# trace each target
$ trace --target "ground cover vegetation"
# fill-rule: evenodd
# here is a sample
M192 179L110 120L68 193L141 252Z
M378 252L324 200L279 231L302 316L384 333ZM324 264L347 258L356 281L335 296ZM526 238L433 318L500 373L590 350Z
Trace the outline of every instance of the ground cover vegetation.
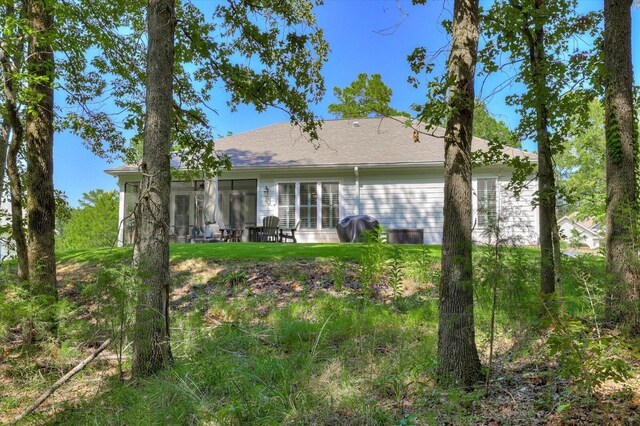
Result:
M0 145L11 205L11 232L18 259L0 266L0 325L2 344L2 421L23 413L25 422L73 424L296 423L350 424L535 423L633 423L638 421L637 346L640 318L638 246L638 129L631 60L631 0L605 0L603 12L580 14L575 0L548 2L543 0L497 1L483 11L476 0L454 0L451 20L442 20L452 44L431 55L419 46L408 58L413 74L408 81L417 89L424 83L428 101L412 108L426 128L415 126L414 142L438 125L445 128L443 248L389 246L381 230L369 234L361 245L247 245L168 246L170 158L174 155L209 178L232 166L227 157L216 154L207 101L223 87L231 110L241 103L283 109L312 144L321 125L309 107L325 94L321 69L329 51L309 0L231 1L214 6L208 18L196 5L168 0L92 2L13 1L0 4L4 38L0 56L3 88ZM140 197L133 212L136 231L133 249L74 250L55 256L56 196L52 176L53 134L60 127L80 135L97 155L118 155L138 165L142 176ZM562 257L555 206L561 194L553 159L585 135L590 100L599 97L604 104L606 256ZM471 185L474 166L509 160L495 153L526 138L537 142L538 164L512 162L515 190L534 172L539 182L540 250L523 248L503 237L499 219L490 225L486 246L473 246ZM511 73L503 88L518 81L525 89L506 98L521 116L517 130L509 135L495 121L486 129L493 150L484 157L470 154L475 122L483 123L485 101L476 99L474 78L508 69ZM335 91L342 102L356 102L344 114L384 115L391 93L378 74L363 75L350 87ZM54 381L96 348L83 365L98 357L56 394ZM443 74L434 76L434 55L449 54ZM68 108L55 108L54 86L64 91ZM109 98L123 115L93 109ZM47 389L43 407L28 406L36 392ZM582 169L572 164L562 172L569 175Z
M2 422L15 418L38 394L109 337L114 341L105 353L47 401L28 421L69 424L182 424L186 423L257 424L442 424L469 424L490 419L506 423L615 422L638 417L636 372L640 361L631 347L634 341L621 338L604 324L604 258L590 255L567 260L562 316L551 320L557 324L539 333L536 249L501 245L475 248L474 286L478 351L488 383L470 392L464 387L440 385L437 357L439 246L391 246L375 234L366 243L350 245L250 244L173 245L171 251L172 368L145 380L131 377L134 330L136 276L129 262L131 251L124 249L62 253L59 259L60 301L50 307L60 326L54 331L38 330L46 337L35 345L23 347L16 325L33 315L28 297L16 286L3 279L0 326L4 360L2 370ZM258 245L272 257L251 257ZM1 274L15 274L15 264L6 264Z

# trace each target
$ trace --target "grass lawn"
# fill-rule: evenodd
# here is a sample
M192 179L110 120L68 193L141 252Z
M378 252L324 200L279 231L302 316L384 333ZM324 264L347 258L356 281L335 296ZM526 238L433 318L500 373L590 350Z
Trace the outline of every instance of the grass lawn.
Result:
M345 260L359 260L362 250L362 244L326 244L284 243L280 244L272 243L210 243L206 244L170 244L170 256L172 261L177 261L189 259L236 259L269 260L278 261L295 258L304 259L326 259L335 258ZM79 250L66 252L58 254L58 260L63 263L71 262L76 263L110 263L126 259L132 253L132 249L128 247L122 248L110 248L87 250ZM406 245L401 247L404 251L416 252L420 249L421 245ZM429 250L435 255L440 256L440 246L432 245Z
M398 425L483 424L494 418L497 424L558 424L587 416L582 424L620 423L634 414L632 401L638 399L636 379L620 385L615 384L588 398L571 392L570 381L560 378L556 359L550 356L537 324L537 251L530 249L513 252L502 272L497 313L496 362L488 395L482 386L472 392L437 383L436 366L437 334L437 287L440 247L401 246L404 261L402 291L394 293L383 280L366 291L358 278L358 261L365 249L360 245L336 244L280 244L232 243L172 245L172 344L175 366L151 378L135 380L128 377L129 358L124 358L125 376L119 380L112 344L109 356L99 359L56 393L30 420L38 424L259 425L302 424L337 425L393 424ZM126 296L110 297L106 287L126 281L127 269L113 269L114 262L131 255L130 249L104 249L60 254L62 295L69 307L55 343L45 343L24 352L5 335L2 345L7 356L0 370L0 423L19 413L43 390L104 339L116 323L112 307L120 299L123 309L131 310L131 300ZM483 365L487 365L493 277L488 275L489 255L481 250L476 252L476 337ZM592 277L598 284L604 263L599 257L568 260L565 287L567 311L586 320L593 306L582 297L580 277ZM112 267L111 281L95 280L104 266Z

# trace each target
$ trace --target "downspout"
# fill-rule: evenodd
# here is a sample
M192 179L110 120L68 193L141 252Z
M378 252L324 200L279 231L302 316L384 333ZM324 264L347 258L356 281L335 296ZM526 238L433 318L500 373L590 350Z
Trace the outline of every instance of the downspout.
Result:
M360 215L360 189L359 174L359 170L357 166L355 166L354 169L355 180L356 190L356 215Z

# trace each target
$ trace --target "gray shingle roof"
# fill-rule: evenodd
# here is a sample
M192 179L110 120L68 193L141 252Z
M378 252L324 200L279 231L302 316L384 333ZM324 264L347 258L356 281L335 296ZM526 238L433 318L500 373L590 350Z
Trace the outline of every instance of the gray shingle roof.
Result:
M430 134L420 133L418 143L413 142L413 129L404 125L404 116L397 119L385 118L364 118L356 120L326 120L319 132L319 141L310 142L307 136L302 134L300 129L288 123L279 123L224 138L216 142L216 151L230 155L234 169L254 167L264 168L326 166L375 165L418 165L432 163L444 163L444 130L439 128ZM535 161L535 154L512 148L505 148L504 152L512 156L528 157ZM488 142L474 137L472 145L474 150L488 150ZM106 171L111 174L136 170L135 166L124 166Z

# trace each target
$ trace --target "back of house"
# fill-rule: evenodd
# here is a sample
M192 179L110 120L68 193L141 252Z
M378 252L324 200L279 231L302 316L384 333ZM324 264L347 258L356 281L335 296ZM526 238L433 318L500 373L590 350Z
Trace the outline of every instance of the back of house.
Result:
M10 247L10 236L9 227L10 221L9 217L11 210L9 201L5 200L0 200L0 261L13 257L14 254Z
M382 226L401 235L419 235L424 243L439 244L442 238L444 191L444 131L438 128L430 132L418 125L406 126L404 117L325 121L317 141L311 141L299 128L287 123L280 123L224 138L216 142L216 152L229 155L233 168L214 179L173 180L171 192L171 223L172 239L176 242L187 242L194 233L213 223L224 229L248 229L261 224L264 217L278 216L280 228L298 228L296 235L299 242L338 242L336 227L341 218L352 215L369 215L378 220ZM538 213L532 202L537 188L537 180L532 175L518 198L508 188L513 170L502 163L474 168L472 181L474 238L484 241L495 224L499 224L501 234L510 236L518 244L538 244ZM131 244L133 236L133 221L131 216L138 194L141 176L136 165L125 165L105 171L117 178L120 189L120 244ZM513 148L503 148L506 157L521 157L537 163L536 155ZM488 143L481 139L473 138L473 151L488 151ZM175 158L172 165L178 170L184 168ZM242 238L246 241L252 235L247 231Z

